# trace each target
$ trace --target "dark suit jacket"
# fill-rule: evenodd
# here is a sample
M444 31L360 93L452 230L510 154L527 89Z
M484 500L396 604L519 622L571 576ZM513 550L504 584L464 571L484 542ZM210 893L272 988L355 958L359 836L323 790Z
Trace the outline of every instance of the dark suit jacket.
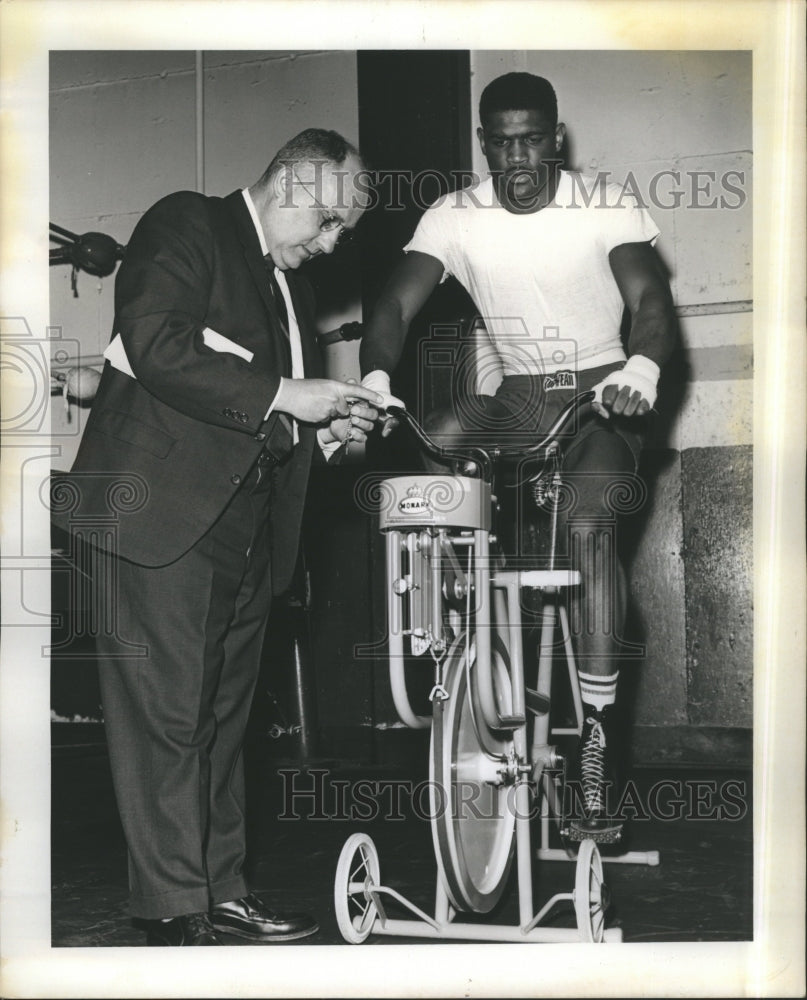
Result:
M115 282L115 333L120 333L135 379L106 364L67 486L73 498L69 505L54 501L54 520L66 529L105 520L112 530L95 533L95 543L141 565L154 566L169 564L188 550L220 515L264 447L278 452L289 436L274 414L263 420L283 377L291 374L290 348L277 316L258 237L240 191L222 199L182 191L164 198L148 211L135 228ZM302 512L312 454L316 446L314 427L300 426L300 441L290 456L273 470L275 482L271 506L273 583L276 594L287 587L296 561ZM301 333L306 377L321 376L321 361L315 339L313 297L304 278L287 271L286 275ZM232 353L217 352L204 344L203 329L210 328L254 354L250 362Z

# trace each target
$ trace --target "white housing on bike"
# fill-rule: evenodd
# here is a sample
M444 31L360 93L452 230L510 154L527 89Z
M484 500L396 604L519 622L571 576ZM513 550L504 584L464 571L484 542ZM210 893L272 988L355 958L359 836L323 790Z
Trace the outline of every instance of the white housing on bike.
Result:
M452 527L489 530L491 522L491 486L482 480L459 476L431 474L409 476L399 476L381 481L377 486L380 529L404 531L423 526Z

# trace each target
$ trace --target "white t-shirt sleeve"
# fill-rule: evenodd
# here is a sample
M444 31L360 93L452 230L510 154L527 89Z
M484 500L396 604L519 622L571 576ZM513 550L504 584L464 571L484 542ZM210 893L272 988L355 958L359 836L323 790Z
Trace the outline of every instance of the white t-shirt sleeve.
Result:
M602 235L606 252L621 244L648 242L653 246L660 235L660 231L645 208L641 206L636 197L619 185L609 185L608 208L598 213L602 224Z
M438 260L442 265L444 270L440 281L444 282L452 271L451 262L451 237L446 203L438 203L425 211L419 222L415 232L412 238L403 249L405 253L416 252L427 254Z

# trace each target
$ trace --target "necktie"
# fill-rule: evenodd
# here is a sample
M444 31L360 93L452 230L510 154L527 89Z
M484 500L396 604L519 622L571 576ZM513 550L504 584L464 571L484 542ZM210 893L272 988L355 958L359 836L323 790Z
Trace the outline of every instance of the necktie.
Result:
M275 268L271 258L265 258L266 266L269 277L270 286L278 317L280 320L283 331L286 337L289 338L289 326L288 313L285 301L274 272Z
M264 258L269 279L270 287L281 327L286 338L290 341L288 312L285 300L275 275L275 265L268 255ZM279 426L277 434L278 440L272 450L277 452L276 457L280 459L290 452L297 440L296 430L291 419L285 413L279 412L278 417Z

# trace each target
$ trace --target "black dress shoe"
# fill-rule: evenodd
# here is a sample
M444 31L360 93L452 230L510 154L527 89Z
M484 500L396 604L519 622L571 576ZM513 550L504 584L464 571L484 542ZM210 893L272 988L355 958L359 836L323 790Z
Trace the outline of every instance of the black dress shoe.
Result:
M206 913L195 913L164 920L139 921L147 930L147 946L205 946L223 944L216 935L215 930Z
M211 919L215 930L245 938L268 943L289 941L306 937L317 932L319 928L313 917L301 914L279 915L270 909L252 892L239 899L214 905L211 909Z

